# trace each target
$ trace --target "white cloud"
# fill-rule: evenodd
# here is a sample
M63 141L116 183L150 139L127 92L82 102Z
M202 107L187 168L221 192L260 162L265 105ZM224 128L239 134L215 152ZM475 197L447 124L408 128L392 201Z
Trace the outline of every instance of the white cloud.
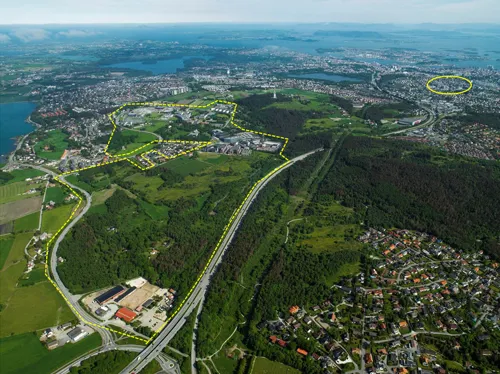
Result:
M19 39L24 42L37 41L43 40L49 38L51 33L46 30L42 29L26 29L22 28L24 29L16 29L13 31L13 35Z
M87 37L97 35L102 33L97 32L81 30L73 29L69 29L71 30L63 31L62 31L57 34L62 36L69 37Z

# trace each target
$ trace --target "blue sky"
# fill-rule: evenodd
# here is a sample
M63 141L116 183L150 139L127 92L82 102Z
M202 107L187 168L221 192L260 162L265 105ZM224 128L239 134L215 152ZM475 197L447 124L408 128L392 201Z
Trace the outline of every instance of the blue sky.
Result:
M389 23L500 23L500 0L210 0L41 0L0 0L0 24L93 23L150 23L213 22L332 22Z

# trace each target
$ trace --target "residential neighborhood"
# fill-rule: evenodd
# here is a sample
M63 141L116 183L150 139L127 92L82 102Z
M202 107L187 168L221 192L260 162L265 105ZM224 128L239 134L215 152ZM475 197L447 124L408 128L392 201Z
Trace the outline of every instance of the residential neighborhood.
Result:
M435 236L410 230L382 230L370 229L357 239L366 244L367 261L362 272L352 277L346 277L332 287L332 297L314 306L291 305L289 309L280 311L278 320L262 321L257 327L267 336L270 344L280 349L295 350L298 355L314 360L328 371L367 373L440 373L453 372L455 365L466 367L474 372L474 365L485 367L489 356L499 354L500 320L500 291L499 264L482 253L473 254L454 249Z

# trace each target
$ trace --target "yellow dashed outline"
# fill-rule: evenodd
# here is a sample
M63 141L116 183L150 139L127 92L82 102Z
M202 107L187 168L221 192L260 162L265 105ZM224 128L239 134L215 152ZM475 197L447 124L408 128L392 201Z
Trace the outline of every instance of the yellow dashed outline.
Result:
M47 243L46 248L46 255L45 274L50 282L56 289L66 302L75 315L86 324L96 327L105 329L109 331L139 340L145 342L146 344L150 341L142 338L109 328L105 326L92 323L83 318L83 316L76 310L56 284L51 278L49 272L49 250L50 246L55 239L58 235L69 223L72 219L74 215L81 205L83 200L81 196L65 182L61 180L57 177L53 178L66 187L78 198L78 202L76 206L72 211L69 218L66 221L50 239Z
M178 104L151 102L146 102L128 103L121 106L113 112L107 115L113 126L113 128L104 151L106 155L110 156L111 160L83 168L62 173L53 178L70 190L72 194L78 198L78 202L76 206L72 211L68 219L51 238L47 243L46 248L46 257L45 274L49 281L61 295L75 315L86 324L139 340L148 344L161 332L179 311L189 298L200 281L226 236L229 229L246 202L259 183L277 172L288 165L290 161L283 153L288 143L288 138L263 132L246 129L240 126L234 122L237 107L236 103L220 100L216 100L208 104L201 106L195 106L187 104ZM164 323L148 340L103 326L95 324L85 320L72 305L72 303L67 299L54 281L50 278L49 257L49 250L50 246L64 228L68 225L83 202L83 198L64 181L57 177L62 176L97 167L122 161L126 161L144 171L150 169L156 165L144 156L149 153L156 153L168 159L173 159L204 147L205 147L213 142L206 142L175 140L155 140L126 153L123 154L113 155L107 152L109 146L117 127L112 116L122 109L128 106L153 106L207 108L217 103L221 103L231 105L235 105L230 117L230 123L234 126L243 131L257 134L284 140L284 144L280 150L279 154L286 162L280 166L274 169L265 176L256 182L251 188L239 206L230 218L224 229L223 233L211 254L205 266L193 285L184 298L167 320ZM144 167L127 157L150 145L163 142L172 143L195 143L200 145L179 153L172 156L167 156L159 151L155 150L150 150L143 153L139 156L150 165Z

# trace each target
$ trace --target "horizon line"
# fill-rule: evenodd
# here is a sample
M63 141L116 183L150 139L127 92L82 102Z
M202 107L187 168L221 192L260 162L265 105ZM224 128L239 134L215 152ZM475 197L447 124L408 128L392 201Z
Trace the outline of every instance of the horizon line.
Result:
M414 23L396 22L352 22L330 21L300 22L302 21L252 21L246 22L240 21L236 22L228 21L179 21L175 22L90 22L60 23L56 22L42 23L0 23L0 27L9 26L77 26L108 25L181 25L191 24L216 25L220 24L227 25L270 25L274 24L303 25L330 25L334 24L355 25L448 25L489 25L500 26L500 23L486 22L445 22L441 23L429 22Z

